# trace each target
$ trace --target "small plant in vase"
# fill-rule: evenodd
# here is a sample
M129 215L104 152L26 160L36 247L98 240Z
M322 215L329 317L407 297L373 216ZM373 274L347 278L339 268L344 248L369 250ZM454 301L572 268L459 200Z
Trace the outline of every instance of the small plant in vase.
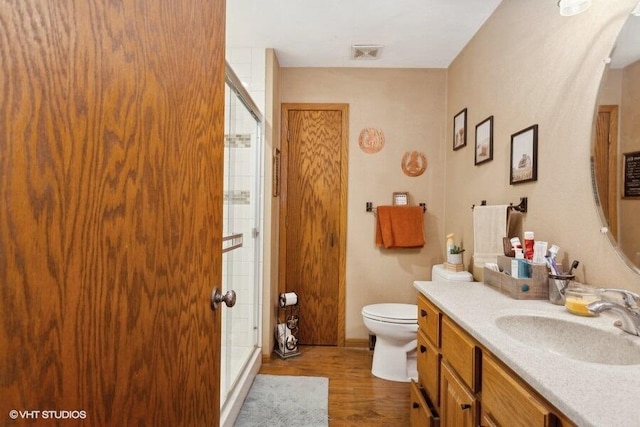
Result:
M463 254L464 250L459 246L455 245L450 248L449 254L448 252L447 257L447 262L450 264L462 264L463 262Z

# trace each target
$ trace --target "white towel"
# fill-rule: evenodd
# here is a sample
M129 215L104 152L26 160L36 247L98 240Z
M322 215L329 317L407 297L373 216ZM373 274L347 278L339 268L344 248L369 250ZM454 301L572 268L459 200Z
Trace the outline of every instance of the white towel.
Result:
M474 251L473 255L474 263L474 276L481 277L481 272L487 262L496 263L498 255L504 254L503 243L503 238L506 237L507 228L507 213L508 205L494 205L490 206L475 206L473 210L474 244Z

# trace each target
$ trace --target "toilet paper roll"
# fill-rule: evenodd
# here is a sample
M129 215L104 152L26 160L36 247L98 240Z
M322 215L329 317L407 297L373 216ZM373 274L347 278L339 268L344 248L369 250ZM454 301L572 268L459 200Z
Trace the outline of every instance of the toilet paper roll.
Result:
M282 293L280 296L280 306L283 307L287 306L296 305L298 301L298 297L296 293L294 292L289 292L287 293Z

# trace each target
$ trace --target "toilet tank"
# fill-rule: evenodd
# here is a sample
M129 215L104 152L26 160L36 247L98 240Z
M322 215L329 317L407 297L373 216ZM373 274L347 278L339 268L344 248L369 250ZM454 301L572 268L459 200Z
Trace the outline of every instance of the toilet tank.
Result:
M443 264L439 264L432 267L432 281L443 282L468 282L473 281L473 277L471 273L466 271L461 271L457 272L451 271L446 269Z

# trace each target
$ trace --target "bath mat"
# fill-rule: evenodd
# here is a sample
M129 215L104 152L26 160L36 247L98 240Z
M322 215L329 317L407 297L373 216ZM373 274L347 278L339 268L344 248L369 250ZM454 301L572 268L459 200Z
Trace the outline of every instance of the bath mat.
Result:
M245 400L234 425L236 427L268 426L273 427L281 426L312 427L328 426L328 378L320 377L269 375L258 374L255 379Z

